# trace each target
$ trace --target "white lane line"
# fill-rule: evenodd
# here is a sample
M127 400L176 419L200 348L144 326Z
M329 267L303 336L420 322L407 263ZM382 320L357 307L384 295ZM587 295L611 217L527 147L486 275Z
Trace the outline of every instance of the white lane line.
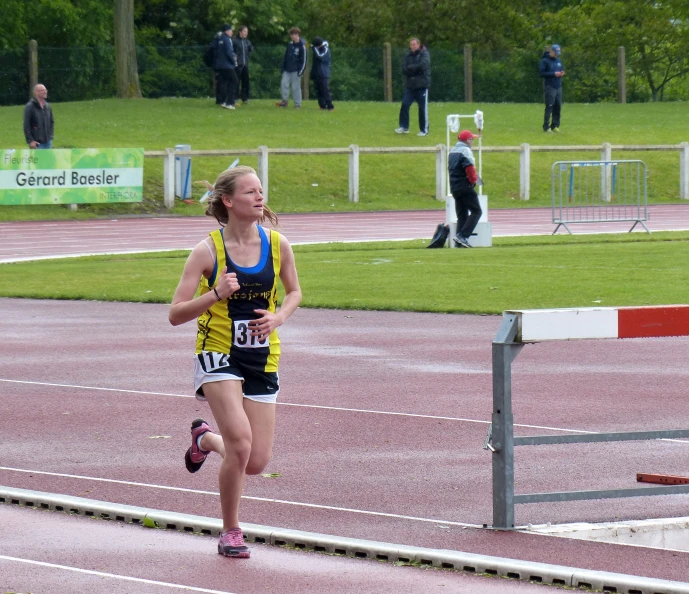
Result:
M349 412L396 416L437 420L444 420L489 425L492 421L474 419L398 412L361 409L305 404L278 402L279 406L287 406L345 412ZM187 394L177 394L110 388L30 381L0 378L0 382L34 385L65 388L126 393L144 395L151 395L181 398L196 398ZM573 433L590 434L598 432L582 430L557 428L553 427L523 424L513 424L517 427Z
M232 594L231 592L208 589L165 582L110 573L51 563L22 558L0 555L0 560L33 565L91 575L99 577L111 578L120 580L159 586L175 589L212 594Z
M241 499L266 503L270 503L315 509L351 513L421 522L472 528L483 528L483 525L411 516L357 509L309 503L242 495ZM219 492L193 489L163 485L151 484L112 479L35 470L24 469L0 466L0 471L6 471L74 479L109 483L179 492L216 496L219 497Z

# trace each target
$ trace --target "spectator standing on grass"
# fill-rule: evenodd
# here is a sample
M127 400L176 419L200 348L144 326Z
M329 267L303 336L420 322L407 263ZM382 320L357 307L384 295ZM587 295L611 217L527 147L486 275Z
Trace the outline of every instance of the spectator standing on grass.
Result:
M239 38L233 38L233 43L235 54L237 58L237 65L236 72L241 90L240 95L241 99L244 104L248 103L250 95L249 64L249 57L253 50L253 45L248 39L248 27L243 25L238 28Z
M459 142L452 148L448 156L448 164L451 193L455 200L455 208L457 216L457 228L456 235L453 239L457 247L470 248L472 247L468 240L471 236L480 219L482 212L477 194L475 189L478 179L472 147L474 139L479 137L468 130L459 132L458 138Z
M169 310L169 320L175 326L198 318L194 382L197 399L208 402L218 430L216 434L203 419L196 419L191 426L191 445L184 456L188 472L197 473L211 451L222 457L219 473L219 485L223 524L217 552L228 557L248 558L250 554L239 525L238 512L246 475L260 474L271 459L274 434L280 348L277 330L297 308L302 298L292 249L286 239L276 231L260 226L266 218L276 227L277 217L264 202L261 183L252 167L241 166L221 172L214 186L210 186L206 214L215 218L221 227L194 248L187 260ZM277 278L282 282L285 297L277 310Z
M23 121L23 126L26 141L30 149L51 149L54 135L54 120L52 110L50 105L47 101L47 88L42 84L37 84L34 88L34 97L25 105Z
M562 78L565 74L564 67L560 57L561 53L561 49L559 45L555 44L548 49L544 53L539 66L539 74L544 80L544 89L545 109L543 127L544 132L559 132L562 100Z
M225 108L235 110L235 98L238 81L235 70L237 63L232 41L233 27L229 24L223 24L221 37L217 38L217 46L215 60L215 67L218 74L218 84L220 88L218 96L221 100L220 105Z
M300 108L302 100L301 83L301 78L307 65L306 47L304 42L300 36L301 30L297 27L292 27L288 32L290 36L291 40L287 45L283 61L282 69L281 90L282 100L275 105L283 108L287 107L291 88L295 108Z
M210 44L206 48L204 55L204 63L213 70L216 105L221 105L224 103L225 97L220 95L223 88L220 82L218 69L216 67L216 58L218 49L218 45L224 32L218 31Z
M430 56L426 48L422 46L418 38L412 38L409 45L410 49L403 59L402 70L404 78L404 93L399 116L399 127L394 131L399 134L409 133L409 111L412 104L416 101L419 109L419 130L418 136L427 136L429 132L428 113L428 93L431 81L430 72Z
M321 110L334 110L329 89L329 84L331 60L331 55L328 42L319 37L317 37L312 40L313 59L310 76L314 83L316 91L319 106Z

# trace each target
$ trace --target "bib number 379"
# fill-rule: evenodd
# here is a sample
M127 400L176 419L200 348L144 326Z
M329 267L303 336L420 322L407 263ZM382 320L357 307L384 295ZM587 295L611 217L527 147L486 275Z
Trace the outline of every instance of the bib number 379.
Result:
M268 337L261 338L255 335L252 335L248 320L234 320L234 337L233 342L235 346L245 348L259 348L268 346Z

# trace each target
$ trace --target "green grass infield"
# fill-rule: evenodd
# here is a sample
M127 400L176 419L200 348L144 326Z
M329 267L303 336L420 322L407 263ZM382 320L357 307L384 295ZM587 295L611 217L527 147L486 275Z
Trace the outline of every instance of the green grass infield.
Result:
M686 303L686 262L689 258L689 232L659 232L652 235L631 234L495 238L494 248L425 250L426 241L349 244L326 244L295 246L294 250L304 297L302 307L323 308L488 314L497 314L508 309L585 307L675 304ZM169 303L180 276L188 251L59 259L0 265L0 296L8 297Z
M429 103L430 134L426 137L416 137L417 106L412 106L410 135L393 133L398 124L399 103L339 102L333 112L319 110L315 101L306 101L302 110L276 108L273 100L257 100L231 111L216 106L213 99L104 100L53 104L56 125L54 148L97 148L138 147L153 151L188 143L194 149L255 149L260 145L277 148L385 147L432 147L446 142L446 116L453 113L470 114L481 108L485 115L484 146L530 146L617 145L675 145L688 140L685 103L611 104L564 104L560 134L542 133L543 106L539 104L499 104ZM444 204L435 200L435 154L361 154L360 159L360 202L348 202L348 155L271 155L269 169L269 203L277 213L383 210L444 209ZM558 160L599 160L600 147L588 152L532 152L531 157L531 200L519 200L519 153L484 153L483 177L490 208L550 206L551 165ZM0 221L73 218L168 212L162 206L163 159L147 157L144 168L144 201L138 204L82 205L75 213L63 206L0 206ZM679 201L679 150L675 151L613 152L614 159L642 159L647 165L649 203ZM1 149L26 149L22 128L22 106L0 107ZM205 191L202 180L212 181L233 161L233 157L201 157L192 158L193 198L198 199ZM202 215L203 207L198 203L187 205L177 200L173 214ZM241 157L239 163L256 167L257 157ZM474 128L472 117L462 120L461 128Z

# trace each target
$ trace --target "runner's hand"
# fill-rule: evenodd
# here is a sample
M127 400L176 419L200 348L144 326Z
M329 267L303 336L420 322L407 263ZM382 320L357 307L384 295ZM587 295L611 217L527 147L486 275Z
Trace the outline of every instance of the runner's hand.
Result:
M219 276L215 288L218 294L221 299L226 299L239 290L240 286L237 280L236 273L227 273L227 268L225 265Z
M262 340L268 337L276 328L282 324L282 320L277 314L261 309L255 309L254 312L262 315L262 317L249 322L252 336L256 336Z

